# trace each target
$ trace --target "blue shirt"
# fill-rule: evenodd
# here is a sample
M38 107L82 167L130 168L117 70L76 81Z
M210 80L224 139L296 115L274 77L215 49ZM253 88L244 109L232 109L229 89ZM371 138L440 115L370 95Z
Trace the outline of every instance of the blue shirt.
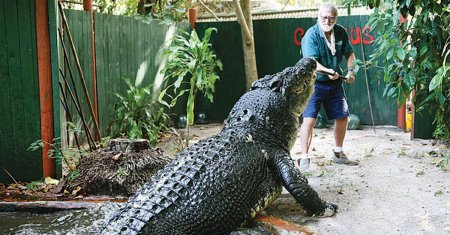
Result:
M335 39L335 46L336 52L334 56L332 54L326 43L326 39L324 35L321 31L319 22L307 30L304 37L302 38L301 47L304 58L308 57L312 57L325 67L330 68L342 75L342 71L340 67L342 60L343 55L347 56L352 53L353 53L353 49L349 41L349 38L345 28L340 25L336 24L333 29L334 29ZM330 80L327 75L317 74L317 80L322 81L326 81Z

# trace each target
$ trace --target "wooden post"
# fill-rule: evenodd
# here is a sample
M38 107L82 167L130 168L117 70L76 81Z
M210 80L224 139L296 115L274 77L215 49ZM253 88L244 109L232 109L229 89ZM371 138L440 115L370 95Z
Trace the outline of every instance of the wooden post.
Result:
M83 7L84 11L92 11L92 0L83 0Z
M98 111L98 96L97 89L96 68L96 60L95 39L95 34L94 19L94 15L92 7L92 0L83 0L83 7L85 11L89 11L90 13L90 17L91 39L91 53L92 67L93 89L93 96L94 108L93 106L94 112L94 117L98 124L99 120ZM95 132L94 140L98 141L99 139L100 141L100 134L99 132Z
M402 106L398 108L397 113L397 125L399 129L405 130L406 128L406 106L404 103Z
M194 28L195 30L196 18L196 9L194 8L189 8L188 11L188 19L190 24L193 30Z
M43 177L56 177L56 166L54 158L48 158L48 153L51 147L48 143L52 143L54 138L53 119L53 103L52 86L51 67L50 40L49 32L47 0L35 0L36 35L37 51L38 79L39 87L41 126L41 138L44 143L42 151L42 155Z

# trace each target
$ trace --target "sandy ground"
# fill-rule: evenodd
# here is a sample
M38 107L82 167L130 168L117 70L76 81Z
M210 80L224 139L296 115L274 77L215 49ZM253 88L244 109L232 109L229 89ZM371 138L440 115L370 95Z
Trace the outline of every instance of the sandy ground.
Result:
M371 126L358 130L348 130L344 147L349 158L360 161L360 166L346 166L334 164L329 160L334 142L333 138L332 129L315 129L311 145L311 153L313 157L311 171L306 173L310 184L324 200L337 204L340 208L335 216L328 218L313 218L303 216L302 211L286 190L269 208L262 212L266 215L274 216L296 224L305 226L318 234L428 234L450 234L450 176L447 164L445 171L435 165L442 158L438 155L449 151L448 147L431 140L410 139L410 135L393 127L379 126L375 127L375 132ZM221 128L221 124L196 125L192 128L193 142L219 132ZM299 144L297 143L291 151L291 155L299 154Z

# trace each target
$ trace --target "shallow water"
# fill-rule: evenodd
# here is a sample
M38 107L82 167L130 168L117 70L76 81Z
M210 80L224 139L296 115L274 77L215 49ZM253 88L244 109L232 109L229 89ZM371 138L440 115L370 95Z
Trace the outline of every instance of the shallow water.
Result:
M98 228L102 226L112 215L112 212L116 210L120 207L120 204L114 203L103 203L89 209L79 210L66 210L50 213L9 212L4 212L0 213L0 234L51 234L55 235L64 234L94 234L98 233Z
M89 209L79 210L64 210L51 213L8 212L0 212L0 234L5 235L49 235L72 234L81 234L85 235L90 234L98 234L99 229L110 219L114 212L124 204L107 202L108 203L103 203ZM272 234L265 230L262 226L256 224L249 228L241 228L231 233L230 235L267 235Z

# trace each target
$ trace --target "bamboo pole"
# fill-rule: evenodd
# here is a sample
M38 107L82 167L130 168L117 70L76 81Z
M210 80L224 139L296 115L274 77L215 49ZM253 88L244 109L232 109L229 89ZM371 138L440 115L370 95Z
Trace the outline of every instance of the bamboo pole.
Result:
M94 129L98 138L101 138L98 122L96 119L95 113L92 104L91 100L86 84L84 76L79 60L74 44L69 25L68 25L67 21L62 5L61 1L58 1L58 5L62 20L63 25L67 30L67 36L69 40L70 46L74 56L74 58L76 62L77 67L84 92L87 104L88 104L89 110L93 120L94 125Z

